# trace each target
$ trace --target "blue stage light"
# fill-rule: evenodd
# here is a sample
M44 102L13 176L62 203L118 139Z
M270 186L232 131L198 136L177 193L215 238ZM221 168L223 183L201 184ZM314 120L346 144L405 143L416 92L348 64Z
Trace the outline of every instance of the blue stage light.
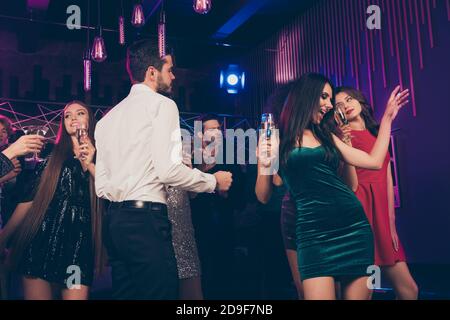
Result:
M241 71L238 65L232 65L229 65L227 69L220 72L220 88L226 89L228 93L233 94L237 94L239 91L244 89L245 85L245 72Z

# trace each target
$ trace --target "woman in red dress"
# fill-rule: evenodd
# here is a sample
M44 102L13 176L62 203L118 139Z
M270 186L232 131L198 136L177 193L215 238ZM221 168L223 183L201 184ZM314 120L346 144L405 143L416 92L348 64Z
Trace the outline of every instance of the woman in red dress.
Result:
M418 288L407 266L404 250L397 234L395 222L394 195L389 153L387 153L383 166L380 170L370 170L358 168L349 169L351 174L347 174L348 183L352 188L363 207L373 230L375 245L375 264L379 266L391 282L398 299L418 299ZM371 151L375 143L378 130L378 125L372 114L372 109L362 93L354 88L342 87L337 89L335 100L336 107L344 110L349 123L352 146L367 152Z

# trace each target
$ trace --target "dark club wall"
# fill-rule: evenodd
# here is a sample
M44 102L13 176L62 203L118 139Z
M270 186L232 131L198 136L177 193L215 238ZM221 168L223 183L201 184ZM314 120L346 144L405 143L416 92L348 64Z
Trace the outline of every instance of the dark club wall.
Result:
M318 72L328 75L336 85L348 85L360 88L371 101L378 118L382 115L385 103L392 89L398 84L410 88L412 93L411 102L400 114L394 125L401 201L401 207L397 209L397 227L410 263L450 263L450 176L450 106L448 101L450 64L449 60L450 46L450 0L322 0L309 10L290 22L241 61L248 73L248 90L242 98L241 112L250 117L258 117L267 98L279 85L295 79L305 72ZM378 5L381 10L381 30L369 30L366 26L366 21L369 16L366 12L369 5Z

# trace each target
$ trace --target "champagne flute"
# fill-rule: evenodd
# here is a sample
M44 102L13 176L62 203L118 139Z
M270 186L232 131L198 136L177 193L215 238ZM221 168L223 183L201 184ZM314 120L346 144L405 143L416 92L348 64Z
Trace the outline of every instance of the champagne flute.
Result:
M272 113L263 113L261 117L261 129L265 131L264 132L266 139L270 139L273 129L275 129L275 125L274 118Z
M76 130L76 134L77 140L79 145L81 145L85 142L86 138L88 135L87 127L85 123L81 123L77 125ZM76 158L77 158L77 156L73 157Z
M273 114L271 113L263 113L261 117L261 130L262 130L261 134L263 134L266 140L270 140L272 136L274 128L275 129L276 128ZM267 150L267 157L270 157L270 150Z
M87 128L86 124L82 123L80 124L78 124L76 128L76 135L79 145L83 144L84 141L88 134Z
M348 125L348 119L346 118L345 111L342 106L336 106L335 109L334 114L335 112L335 119L337 123L340 127L344 125Z

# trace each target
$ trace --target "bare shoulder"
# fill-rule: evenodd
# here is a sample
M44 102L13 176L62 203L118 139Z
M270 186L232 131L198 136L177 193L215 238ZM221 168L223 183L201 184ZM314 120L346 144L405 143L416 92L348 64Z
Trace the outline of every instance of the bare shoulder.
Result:
M301 141L301 145L304 147L310 148L314 148L320 146L321 144L319 140L315 137L311 130L306 129L303 133L303 135ZM296 147L299 147L300 145L300 141L298 141L296 145Z

